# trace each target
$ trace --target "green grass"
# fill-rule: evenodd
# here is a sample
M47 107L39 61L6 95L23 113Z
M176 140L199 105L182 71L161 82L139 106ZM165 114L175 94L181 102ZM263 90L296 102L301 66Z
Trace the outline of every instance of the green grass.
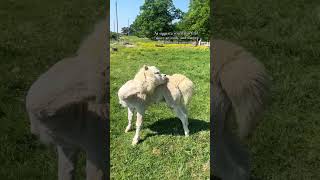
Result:
M90 32L95 22L99 19L104 17L104 10L106 6L104 1L73 0L69 1L62 0L54 1L47 1L33 0L25 1L3 0L0 4L0 91L0 163L1 161L0 175L1 179L18 179L31 180L38 179L57 180L57 162L55 150L44 146L36 138L31 135L28 118L25 109L25 97L28 89L35 80L52 65L63 58L69 56L74 55L83 37ZM77 174L77 179L84 179L84 159L81 155L79 165L79 170Z
M138 39L133 37L131 42L136 43L134 48L127 48L119 46L119 50L111 53L111 65L110 69L111 73L111 106L110 120L111 150L111 179L209 179L209 139L210 135L209 128L209 105L210 101L209 92L209 48L203 48L185 47L177 45L171 45L171 47L155 47L155 43L142 40L140 44ZM123 133L127 124L127 109L120 107L118 102L117 91L125 82L133 78L135 74L143 64L149 65L153 65L159 68L161 72L168 74L178 73L183 74L190 78L195 83L195 93L189 105L189 126L191 133L190 137L184 137L183 129L180 121L168 107L163 103L154 105L147 110L143 125L141 136L142 142L134 147L130 144L135 132ZM126 42L132 39L127 37Z
M227 0L217 4L215 11L214 34L216 38L228 39L241 45L250 51L263 62L273 78L271 102L257 130L249 143L253 160L252 174L258 179L320 179L320 113L320 58L320 44L319 40L320 34L320 2L299 0L290 1L286 0L281 1L275 0L262 1L256 0L240 1Z

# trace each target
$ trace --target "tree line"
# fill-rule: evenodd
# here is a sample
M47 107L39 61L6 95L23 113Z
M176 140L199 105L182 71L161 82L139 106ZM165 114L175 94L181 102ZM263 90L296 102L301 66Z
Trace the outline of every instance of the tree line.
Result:
M122 34L127 34L134 35L140 37L146 37L154 40L156 36L156 32L178 32L183 31L192 32L196 32L200 38L204 40L208 40L209 34L209 15L210 11L209 4L209 0L190 0L188 12L183 12L179 9L175 7L172 0L145 0L144 4L140 8L140 13L129 27L122 27Z

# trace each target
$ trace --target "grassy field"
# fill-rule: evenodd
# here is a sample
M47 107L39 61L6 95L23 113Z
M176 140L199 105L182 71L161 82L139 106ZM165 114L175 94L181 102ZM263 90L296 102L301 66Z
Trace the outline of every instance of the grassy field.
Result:
M41 73L45 72L49 67L61 59L65 57L73 55L76 51L83 37L90 32L96 20L104 16L106 6L104 1L72 0L42 1L38 0L24 1L13 1L5 0L0 2L0 101L0 160L1 164L0 173L0 178L6 180L22 179L27 180L43 179L50 180L57 180L57 162L55 150L46 147L40 144L38 140L30 134L28 118L25 109L25 98L27 91L31 85ZM77 179L84 179L84 160L81 155Z
M209 92L209 70L210 64L208 47L193 47L190 45L163 45L166 47L155 47L155 43L150 41L131 37L124 40L134 43L134 47L131 48L122 46L118 44L112 44L111 46L118 47L118 51L111 53L111 90L111 118L110 122L111 146L111 179L209 179L209 139L210 135L209 128L209 105L210 101ZM164 103L153 105L147 110L141 135L142 142L134 147L130 145L135 132L123 133L127 124L127 109L120 107L118 102L117 91L126 81L133 78L135 74L143 64L149 65L153 65L159 68L162 73L170 74L179 73L183 74L190 78L195 84L195 93L189 105L189 118L190 137L184 137L183 129L180 120L174 116L174 114Z
M253 159L253 176L257 179L309 179L320 179L320 106L320 36L320 2L308 0L281 1L275 0L262 1L256 0L240 1L227 0L216 4L214 23L214 34L216 38L228 39L245 47L264 63L273 78L272 99L270 104L260 125L249 143Z

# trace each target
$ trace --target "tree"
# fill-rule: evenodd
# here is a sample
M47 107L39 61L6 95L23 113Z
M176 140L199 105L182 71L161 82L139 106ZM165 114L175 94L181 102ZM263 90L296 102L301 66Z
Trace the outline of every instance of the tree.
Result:
M123 27L121 30L122 35L123 34L127 34L127 36L130 31L130 28L128 27Z
M118 40L119 34L118 34L115 32L110 31L110 39L113 40Z
M209 37L210 28L209 19L210 11L209 0L191 0L190 3L189 10L182 19L177 25L179 29L184 29L188 31L191 31L198 32L199 36L203 39L207 40Z
M176 9L173 4L172 0L145 0L145 2L140 8L140 13L135 20L131 26L132 32L136 35L140 37L147 37L152 39L155 37L155 33L158 32L170 32L174 30L174 26L172 23L173 20L181 18L183 15L182 11L180 9Z

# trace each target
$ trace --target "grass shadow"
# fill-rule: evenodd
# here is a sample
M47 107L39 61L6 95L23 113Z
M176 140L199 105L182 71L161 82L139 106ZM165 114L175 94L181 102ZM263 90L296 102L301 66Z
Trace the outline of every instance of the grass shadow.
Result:
M181 121L177 118L169 118L165 119L161 119L146 127L148 128L155 133L148 133L145 138L140 141L143 141L150 137L157 135L169 135L180 136L184 136L184 133ZM203 120L194 119L190 118L189 120L188 118L189 124L190 135L194 134L201 131L206 131L210 129L210 123Z

